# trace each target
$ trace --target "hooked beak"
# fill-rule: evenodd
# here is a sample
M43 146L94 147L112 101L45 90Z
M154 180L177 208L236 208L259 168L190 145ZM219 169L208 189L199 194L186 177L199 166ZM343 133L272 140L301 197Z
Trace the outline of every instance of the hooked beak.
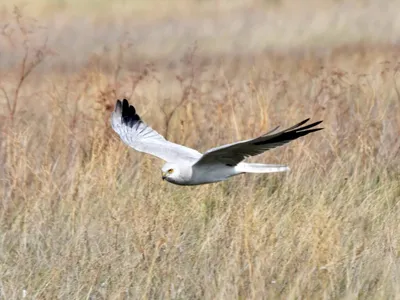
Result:
M162 180L165 180L167 178L166 173L162 173Z

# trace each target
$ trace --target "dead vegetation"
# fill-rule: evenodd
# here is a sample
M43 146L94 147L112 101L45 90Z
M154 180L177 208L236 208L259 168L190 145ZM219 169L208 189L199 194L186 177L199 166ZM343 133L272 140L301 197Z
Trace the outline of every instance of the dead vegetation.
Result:
M122 40L113 53L94 54L77 72L43 71L40 64L48 58L57 59L44 43L32 43L31 35L14 42L15 53L23 53L13 68L0 69L1 102L0 177L0 296L5 299L83 299L216 299L332 298L361 299L395 298L399 294L400 166L400 80L396 46L371 43L331 48L329 54L319 55L309 50L287 53L268 51L251 55L206 56L195 46L187 50L186 56L172 67L165 62L153 61L133 63L129 58L135 46ZM163 162L129 149L111 132L108 120L115 98L129 97L147 122L170 139L204 151L213 146L259 135L276 125L287 126L306 117L324 121L325 130L258 157L256 161L289 164L293 170L288 174L242 176L219 184L183 188L161 182L159 169Z

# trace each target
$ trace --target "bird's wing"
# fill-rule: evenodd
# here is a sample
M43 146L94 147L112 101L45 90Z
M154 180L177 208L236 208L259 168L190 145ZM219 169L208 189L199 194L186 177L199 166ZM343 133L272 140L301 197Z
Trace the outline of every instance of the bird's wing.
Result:
M114 130L120 137L124 143L138 151L147 153L158 157L168 162L177 163L183 162L184 163L193 162L197 160L201 157L201 153L193 149L167 141L164 137L143 122L132 105L129 105L128 101L125 98L123 101L117 100L114 112L112 113L111 120L112 127Z
M310 120L307 119L285 130L276 133L278 127L277 127L265 134L257 138L238 142L213 148L204 153L201 159L196 162L195 166L210 164L220 163L231 166L234 166L249 156L254 156L262 153L268 150L282 145L313 132L323 129L324 128L313 128L323 121L319 121L302 127L300 127Z

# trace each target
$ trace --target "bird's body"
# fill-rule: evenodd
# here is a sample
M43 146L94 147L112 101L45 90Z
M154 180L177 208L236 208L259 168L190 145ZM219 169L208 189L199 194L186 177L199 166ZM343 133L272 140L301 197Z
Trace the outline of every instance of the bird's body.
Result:
M240 173L234 168L223 165L219 166L207 165L199 166L191 165L184 165L183 168L179 165L180 173L186 175L179 178L182 179L175 182L174 183L173 178L170 182L180 185L196 185L216 182L225 180L230 177Z
M136 113L135 109L125 98L123 101L117 100L116 106L111 118L112 127L126 144L138 151L148 153L159 157L167 162L162 169L162 178L177 185L197 185L223 181L230 177L244 173L268 173L289 171L289 167L282 165L258 164L241 162L247 157L257 155L305 135L323 129L314 127L323 121L316 122L302 127L309 119L307 119L288 129L278 132L277 127L264 135L257 138L218 147L209 150L203 154L193 149L170 142L144 123Z

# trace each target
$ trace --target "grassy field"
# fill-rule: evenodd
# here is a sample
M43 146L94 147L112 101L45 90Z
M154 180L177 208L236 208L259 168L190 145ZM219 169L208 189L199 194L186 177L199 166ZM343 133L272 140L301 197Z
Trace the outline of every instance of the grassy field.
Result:
M42 0L13 8L4 1L2 14L0 77L0 299L400 299L400 66L398 61L400 30L399 15L400 6L393 1L306 2L301 8L296 1L171 1L169 6L156 1L117 1L112 7L104 1L57 1ZM260 135L277 125L289 126L309 116L313 121L323 120L323 130L252 159L258 162L288 164L291 168L291 173L239 176L222 183L192 187L174 186L161 180L162 161L127 148L110 128L109 120L116 98L129 98L146 122L170 140L204 151L214 146Z

